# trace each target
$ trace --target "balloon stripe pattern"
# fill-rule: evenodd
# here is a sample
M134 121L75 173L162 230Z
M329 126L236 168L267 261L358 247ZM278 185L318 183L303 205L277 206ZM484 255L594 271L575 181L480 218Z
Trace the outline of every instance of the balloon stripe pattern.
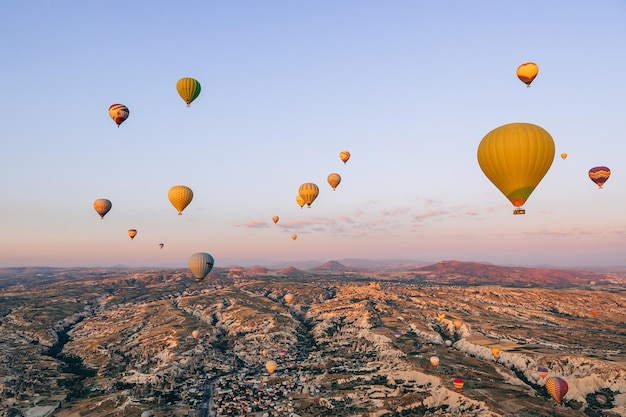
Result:
M548 171L553 162L555 154L555 144L550 134L541 127L527 123L512 123L497 128L488 133L479 144L477 155L480 167L489 180L508 198L515 207L521 207Z
M590 169L588 173L589 177L593 182L597 184L599 188L602 188L605 182L609 179L611 171L608 167L604 166L599 166Z
M177 81L176 87L177 91L181 97L186 103L189 108L192 101L193 102L199 95L201 91L201 87L199 82L192 78L182 78Z
M94 208L100 216L102 220L106 214L111 210L112 206L112 204L110 200L106 199L97 199L94 203Z
M566 381L561 378L557 377L551 377L546 380L545 386L547 391L557 403L560 405L563 398L568 391L568 385Z
M303 183L299 188L299 194L307 205L309 208L317 197L319 193L319 189L317 185L313 183Z
M129 114L129 109L125 105L119 104L112 104L109 108L109 113L110 117L114 120L118 127L128 118Z

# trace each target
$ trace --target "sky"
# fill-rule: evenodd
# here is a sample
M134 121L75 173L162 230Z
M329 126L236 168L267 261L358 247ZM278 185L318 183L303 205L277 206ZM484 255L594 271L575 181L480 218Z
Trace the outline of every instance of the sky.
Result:
M0 165L0 266L184 266L193 252L209 252L218 266L266 264L303 260L373 259L452 260L486 262L505 265L610 266L626 265L626 201L625 84L626 3L621 0L585 1L373 1L368 0L116 2L11 1L0 15L0 109L2 113ZM482 173L475 156L481 139L494 128L512 122L534 123L546 129L555 140L556 156L549 171L525 204L526 215L514 217L512 204ZM187 108L174 87L181 77L195 77L202 85L201 95ZM173 185L186 185L194 191L193 200L180 217L166 197ZM321 190L311 208L300 208L295 201L300 183L315 182ZM529 89L515 76L518 65L530 61L538 63L539 74ZM612 175L602 190L587 178L589 168L608 165ZM128 105L130 117L118 128L108 114L110 104ZM102 220L92 206L97 198L111 199L112 210ZM340 173L342 182L334 192L325 180L330 173ZM338 157L343 149L353 155L345 165ZM126 232L137 228L137 237L131 241Z

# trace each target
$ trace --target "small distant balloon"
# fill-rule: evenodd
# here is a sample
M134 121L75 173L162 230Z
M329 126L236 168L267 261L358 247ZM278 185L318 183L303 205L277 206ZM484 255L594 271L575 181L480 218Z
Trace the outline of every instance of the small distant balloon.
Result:
M109 114L118 127L128 118L129 114L129 109L125 105L119 104L112 104L109 108Z
M445 342L444 342L447 347L451 347L453 343L452 342L451 340L445 340Z
M440 362L440 361L439 357L435 356L431 356L429 360L430 363L433 367L437 368Z
M159 243L160 250L161 249L163 249L164 245L164 243Z
M132 241L137 234L137 230L135 229L129 229L128 232L128 236L129 236Z
M341 177L339 174L335 173L328 174L327 181L334 191L335 191L337 186L338 186L341 181Z
M112 204L110 200L106 199L97 199L94 203L94 208L100 216L102 220L106 214L111 210L112 206Z
M188 266L195 278L202 284L203 279L207 276L213 267L214 263L214 259L209 253L199 252L194 254L190 257L188 262Z
M561 155L560 155L563 160L565 160L567 158L568 154L566 153L561 153Z
M272 219L273 223L275 224L279 221L279 217L277 216L273 216Z
M267 357L268 354L268 350L265 349L261 351L261 354L265 357Z
M494 358L497 359L499 358L500 354L500 349L496 347L492 347L491 350L491 352Z
M272 375L275 371L277 367L277 363L275 361L271 360L266 362L266 368L270 375Z
M595 309L591 309L590 313L593 318L596 318L598 314L598 310L594 308Z
M341 160L344 164L350 159L350 155L351 156L349 151L345 151L345 150L340 152L339 156Z
M304 198L299 195L296 196L296 201L297 203L300 207L301 208L306 204Z
M537 372L543 380L544 379L545 379L549 372L549 369L544 367L538 367Z
M177 81L176 87L177 91L180 96L186 103L189 108L192 101L193 102L199 95L201 91L201 87L199 82L192 78L182 78Z
M567 383L564 379L557 377L551 377L546 380L545 386L547 391L557 403L560 405L563 398L567 393L569 388Z
M197 330L193 330L192 332L192 336L194 339L198 339L198 338L200 334L201 333Z
M398 331L396 331L395 333L394 331L394 335L396 338L400 338L402 335L402 333Z
M317 185L313 183L303 183L299 188L299 194L310 209L312 204L319 195L319 189Z
M285 300L287 304L291 305L293 302L295 298L294 294L289 293L284 296L284 300Z
M297 239L297 235L296 234L292 234L291 237L291 239L295 241Z
M193 198L193 191L189 187L181 185L177 185L170 188L168 192L168 198L170 202L178 212L178 215L182 215L183 210L189 205Z
M461 328L463 321L459 319L455 319L453 322L453 324L456 330L459 330Z
M588 173L590 179L601 189L610 176L611 172L609 168L605 166L596 166L598 167L591 168Z
M538 67L536 63L530 62L526 62L518 67L516 74L517 74L517 77L529 87L538 74Z
M454 387L460 392L464 385L464 381L461 379L457 379L459 378L455 379L454 378L453 383Z

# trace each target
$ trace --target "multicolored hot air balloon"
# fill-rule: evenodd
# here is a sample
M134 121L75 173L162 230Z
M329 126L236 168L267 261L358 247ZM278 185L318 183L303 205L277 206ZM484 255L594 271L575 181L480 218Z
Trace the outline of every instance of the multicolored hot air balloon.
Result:
M106 214L111 210L112 206L112 204L110 200L106 199L97 199L94 203L94 208L100 216L102 220Z
M335 191L337 186L338 186L341 181L341 177L339 174L335 173L328 174L327 181L334 191Z
M561 155L560 155L563 160L565 160L567 158L568 154L566 153L561 153Z
M313 183L303 183L299 188L299 194L310 209L312 204L319 194L319 189L317 185Z
M135 229L129 229L128 232L128 236L129 236L132 241L137 234L137 230Z
M531 194L548 171L553 161L555 153L555 144L550 134L541 127L527 123L511 123L497 128L488 133L480 142L477 153L478 162L482 170L487 177L511 202L516 208L513 214L524 214L525 210L521 208Z
M434 367L437 368L440 362L440 359L436 356L431 356L429 360L430 364Z
M517 74L517 77L529 87L538 74L538 67L535 63L531 62L526 62L518 67L516 74Z
M295 296L293 294L289 293L284 296L284 300L285 300L287 304L291 305L293 303Z
M340 152L339 156L341 160L344 164L349 160L351 155L349 151L345 151L345 150Z
M603 188L604 183L609 179L611 172L609 168L605 166L596 166L598 167L591 168L588 173L589 177L593 182L597 184L600 189Z
M180 96L186 103L189 108L192 101L193 102L199 95L201 91L201 87L199 82L192 78L182 78L177 81L176 87L177 91Z
M305 204L306 204L303 198L299 195L296 196L296 201L297 203L302 209Z
M457 379L459 378L455 379L454 378L453 383L454 387L460 392L464 385L464 381L461 379Z
M546 380L545 386L547 391L557 403L560 405L563 398L567 393L569 388L567 383L564 379L557 377L551 377Z
M170 188L168 192L168 198L171 204L175 207L178 212L178 215L182 215L182 211L189 205L193 198L193 191L189 187L181 185L177 185Z
M125 105L119 104L112 104L109 108L109 114L118 127L128 118L129 114L129 109Z
M271 360L269 361L267 361L265 366L270 375L272 375L275 371L277 368L277 364L275 361Z
M190 257L188 262L188 266L195 278L201 283L211 270L214 264L214 258L208 253L199 252L194 254Z
M278 216L274 216L273 215L272 220L274 223L275 224L279 221L279 217Z
M161 249L163 249L164 245L164 243L159 243L160 250Z
M543 380L544 379L545 379L549 372L549 369L544 367L538 367L537 372Z

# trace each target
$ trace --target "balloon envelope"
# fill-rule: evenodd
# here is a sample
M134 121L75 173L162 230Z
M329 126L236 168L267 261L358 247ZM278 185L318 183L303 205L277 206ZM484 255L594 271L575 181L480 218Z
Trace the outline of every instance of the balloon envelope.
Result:
M557 377L551 377L546 380L545 386L547 391L557 403L557 404L561 404L561 401L568 391L568 385L566 381L561 378Z
M277 365L275 361L271 360L266 362L266 368L270 375L272 375L275 371L277 367Z
M198 338L200 334L198 330L193 330L192 332L192 336L194 339L198 339Z
M307 205L309 208L317 197L319 193L319 189L317 185L313 183L303 183L299 188L299 194Z
M304 199L299 195L296 196L296 201L297 203L301 208L306 204Z
M199 96L201 89L200 83L196 80L192 78L182 78L177 81L176 87L177 91L180 96L186 103L189 108L191 103Z
M99 215L100 215L101 219L103 219L105 215L109 212L112 207L112 204L110 200L106 199L97 199L94 203L94 208Z
M491 350L491 352L495 359L498 359L500 355L500 349L496 347L492 347Z
M566 153L561 153L561 155L560 155L563 160L565 160L567 158L568 154Z
M436 368L439 364L440 363L440 359L436 356L431 356L429 360L431 365Z
M349 151L341 151L339 155L342 162L343 160L344 164L350 159L350 155L351 156Z
M189 259L188 264L189 268L196 279L201 282L206 277L213 267L214 263L213 257L207 253L199 252L192 255Z
M193 198L193 191L189 187L181 185L177 185L170 188L168 192L168 198L170 202L177 210L179 215L182 215L182 211L189 205Z
M328 175L327 180L330 186L332 187L333 191L334 191L341 181L341 177L339 174L335 173L332 173Z
M279 217L277 216L273 216L272 219L275 225L279 220Z
M161 243L159 245L160 249L163 249L164 245L165 244Z
M295 296L293 294L289 293L287 294L286 294L284 298L287 303L287 304L291 305L293 303Z
M541 127L527 123L511 123L497 128L488 133L481 141L478 148L477 156L480 167L489 180L503 193L516 208L521 207L548 171L553 161L555 153L555 144L550 134ZM514 214L523 214L522 210L515 210Z
M109 113L110 117L114 120L118 127L128 118L129 114L129 109L125 105L119 104L112 104L109 108Z
M137 234L137 230L135 229L129 229L128 232L128 236L129 236L132 241Z
M602 188L604 184L609 178L611 172L609 168L605 166L596 166L598 167L591 168L588 173L589 177L593 182L597 184L599 188Z
M548 375L549 371L547 368L543 367L538 367L537 372L543 380Z
M519 79L523 82L529 87L532 82L538 74L538 67L535 63L531 62L527 62L519 66L516 73Z
M459 391L463 388L464 384L463 380L461 379L454 379L453 382L454 387Z
M297 239L297 235L296 234L292 234L291 237L291 239L295 241Z
M455 319L453 322L455 329L459 330L461 328L462 324L462 320L458 319Z

